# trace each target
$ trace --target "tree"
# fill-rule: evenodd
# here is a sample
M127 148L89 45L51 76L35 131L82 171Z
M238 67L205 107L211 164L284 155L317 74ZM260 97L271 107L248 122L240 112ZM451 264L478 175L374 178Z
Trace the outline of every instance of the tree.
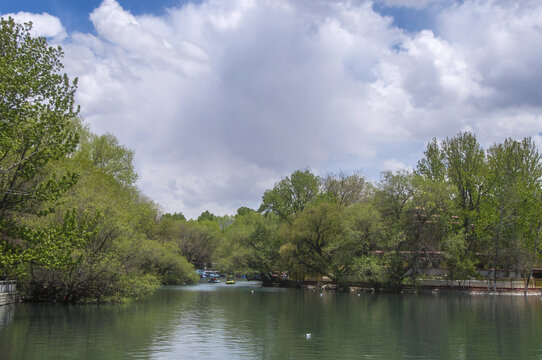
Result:
M109 133L99 136L90 133L83 137L77 155L90 160L95 168L99 169L112 176L116 181L125 186L133 186L138 177L135 171L133 163L134 155L134 151L120 144L117 138L113 135Z
M475 249L481 245L476 243L477 238L476 233L481 207L486 198L487 193L490 188L488 173L488 169L484 150L478 142L475 135L469 132L459 133L455 138L447 138L443 141L442 146L446 168L446 177L454 189L454 197L455 209L463 227L464 233L468 240L468 248L473 252L481 249Z
M285 223L281 235L285 244L280 248L281 256L296 269L308 274L325 275L332 279L337 280L344 284L342 275L342 271L334 272L333 254L338 248L335 246L341 237L342 233L341 219L343 208L336 204L326 202L322 202L309 206L296 217L292 223Z
M207 210L201 213L201 214L197 219L198 223L200 221L214 221L218 218Z
M409 208L410 220L405 223L407 234L408 249L414 254L410 258L411 277L414 281L417 274L419 265L430 266L438 263L441 256L438 251L443 249L443 242L456 214L452 208L452 189L447 179L446 173L445 154L441 149L435 138L427 144L424 156L418 163L413 175L413 198ZM423 263L419 264L422 257L424 259Z
M404 248L408 253L407 260L412 281L414 282L419 273L420 269L427 269L438 263L440 256L438 252L441 248L442 242L450 226L452 219L450 215L451 201L449 187L443 180L433 180L433 177L424 177L415 173L412 179L412 199L408 202L401 226L404 230L406 237Z
M392 223L397 224L401 219L407 206L407 203L411 200L413 195L412 174L407 171L399 171L395 173L389 171L384 171L381 176L381 180L379 184L378 189L375 195L375 201L384 216L388 218Z
M208 220L199 220L196 222L192 221L183 223L180 224L180 233L176 243L180 250L181 254L187 258L187 260L197 268L201 269L212 265L213 258L213 254L218 244L221 237L219 223Z
M280 240L277 234L278 222L275 215L265 216L253 210L241 215L237 215L235 221L224 230L224 237L216 252L215 260L221 270L232 273L241 271L246 272L257 272L265 278L270 279L270 275L272 271L279 269L279 256Z
M256 211L250 208L244 206L237 209L237 216L244 216L252 214L256 212Z
M23 260L21 250L40 239L37 234L16 223L14 217L29 213L42 213L47 212L40 207L44 202L56 200L76 182L77 177L74 173L66 172L55 173L49 166L50 162L64 157L75 150L78 142L78 136L74 122L79 109L74 106L74 95L76 88L76 81L70 82L67 76L59 73L62 68L61 59L63 55L61 48L49 47L44 37L33 38L30 33L32 24L16 24L12 18L6 19L1 18L0 23L0 235L0 268L7 272Z
M289 220L290 216L299 214L305 207L315 201L319 194L319 189L321 182L319 178L307 169L296 171L276 184L272 190L265 191L262 199L262 203L258 211L265 213L272 213L278 215L281 220Z
M346 208L343 220L343 226L344 234L335 245L336 253L335 268L338 268L338 273L342 272L346 282L351 281L361 282L370 284L374 289L378 290L382 284L388 281L388 272L380 252L392 249L391 245L387 240L385 229L379 212L372 203L357 203Z
M348 176L341 172L337 175L329 174L323 181L323 191L328 194L341 205L346 206L356 203L369 201L372 198L374 190L372 184L357 172L349 176Z
M418 162L417 167L415 173L425 179L431 180L436 182L440 182L445 180L446 172L446 167L444 162L445 158L445 154L440 148L436 139L434 137L431 142L429 142L424 153L424 157Z
M408 224L413 220L408 216L409 204L412 200L414 192L413 181L413 176L411 172L403 170L395 172L387 171L383 172L375 194L375 205L380 212L383 220L386 224L386 235L389 251L387 255L390 265L388 270L388 274L390 285L397 286L401 283L405 275L405 270L403 264L403 258L400 251L404 250L408 250L408 239L405 227L405 220Z
M133 167L133 152L120 144L112 134L97 136L90 133L77 118L78 109L74 105L75 82L70 82L67 75L60 75L62 50L48 46L45 38L33 38L30 34L31 24L17 24L11 19L0 19L0 270L8 275L16 277L25 298L73 302L96 302L137 298L149 293L163 282L191 282L196 278L193 268L174 246L151 238L159 207L142 195L134 185L136 177ZM80 137L84 141L77 147Z
M281 234L284 243L280 252L283 259L289 266L289 271L303 275L308 274L328 277L341 288L346 288L351 282L367 282L378 288L380 284L385 281L386 271L377 250L388 250L388 245L385 240L383 224L380 220L380 215L374 206L370 203L360 203L345 207L332 202L321 202L310 206L300 213L291 224L284 224Z
M77 80L70 82L66 74L60 74L62 67L61 59L63 55L61 48L49 47L44 37L32 37L30 31L32 27L31 23L17 25L12 18L6 19L1 18L0 23L0 210L4 219L13 212L38 212L37 206L44 201L57 198L75 182L76 178L74 174L63 174L58 180L54 174L47 173L47 165L49 161L61 158L74 151L78 142L78 136L72 123L79 110L73 103Z
M443 241L442 247L444 251L443 265L448 271L448 278L451 282L452 288L453 288L455 279L465 279L474 273L475 266L474 262L467 252L468 250L466 236L461 231L457 233L450 232Z
M488 161L492 186L490 192L487 225L492 229L493 237L492 245L494 274L494 284L496 284L497 268L501 266L508 270L511 266L515 267L517 277L521 270L526 271L527 259L537 235L537 225L540 221L538 216L540 207L538 196L542 174L542 158L531 139L527 138L520 141L506 139L504 143L492 146L488 152Z
M156 223L158 208L153 202L143 197L135 187L126 186L113 175L105 172L91 161L89 152L84 152L62 160L50 164L58 171L69 170L79 173L79 180L62 198L62 202L55 205L55 211L45 216L28 216L18 219L19 223L32 230L31 241L21 254L22 259L16 269L23 273L17 277L27 298L72 302L100 302L139 298L149 294L162 283L183 283L195 281L193 267L182 254L177 242L179 237L170 237L170 226L160 226L176 220L166 218ZM66 220L61 216L65 213L71 214L69 219L78 226L65 226ZM186 222L175 221L182 225ZM38 254L29 259L29 255Z
M162 215L162 219L171 219L177 221L186 221L185 215L181 213L183 212L178 212L180 213L176 213L170 214L172 213L166 213Z

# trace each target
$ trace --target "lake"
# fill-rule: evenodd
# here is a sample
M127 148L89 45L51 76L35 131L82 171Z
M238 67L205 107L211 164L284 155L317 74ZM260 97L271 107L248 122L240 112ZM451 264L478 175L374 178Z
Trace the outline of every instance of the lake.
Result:
M360 294L292 289L262 288L255 283L239 282L235 285L213 284L162 287L150 300L122 305L90 305L20 304L0 307L0 359L280 359L502 359L542 359L542 302L540 297L437 294L400 295L396 294Z

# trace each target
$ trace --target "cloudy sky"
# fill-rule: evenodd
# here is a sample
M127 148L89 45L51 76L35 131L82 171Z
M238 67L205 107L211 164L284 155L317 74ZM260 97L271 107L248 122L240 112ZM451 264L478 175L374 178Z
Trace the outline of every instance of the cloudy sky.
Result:
M0 0L0 14L9 14L19 21L33 20L36 34L47 36L50 42L63 46L65 70L71 76L80 78L77 98L83 117L95 133L114 133L122 143L135 150L140 189L169 212L180 211L191 218L208 209L216 214L232 214L240 206L258 207L264 190L296 169L309 168L319 174L360 171L375 181L382 170L414 167L430 138L441 139L465 130L474 131L485 147L509 137L518 139L530 135L542 150L542 0L376 0L372 1L310 0L100 0L85 1L59 0Z

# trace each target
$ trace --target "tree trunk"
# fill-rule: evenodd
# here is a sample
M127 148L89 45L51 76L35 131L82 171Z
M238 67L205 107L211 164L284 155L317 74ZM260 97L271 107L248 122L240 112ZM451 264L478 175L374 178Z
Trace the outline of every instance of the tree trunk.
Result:
M502 222L502 215L503 211L502 208L502 204L501 207L499 215L499 222L497 231L497 235L495 247L494 269L494 279L493 290L496 291L497 277L497 267L498 263L499 247L501 228Z
M525 297L526 296L528 291L529 283L531 279L532 275L532 270L534 263L535 257L537 250L538 240L540 232L540 225L535 238L533 249L528 276L524 292Z

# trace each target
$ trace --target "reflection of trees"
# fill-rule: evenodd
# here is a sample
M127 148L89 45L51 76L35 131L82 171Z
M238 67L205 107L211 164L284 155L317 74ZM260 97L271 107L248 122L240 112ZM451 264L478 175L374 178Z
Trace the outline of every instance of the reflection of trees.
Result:
M542 304L537 298L437 295L363 294L359 296L346 293L308 291L288 289L257 289L252 293L251 288L203 285L190 288L171 287L161 290L150 301L125 305L69 306L26 304L15 307L0 307L0 320L5 309L15 309L12 322L0 328L1 355L8 358L70 358L109 359L133 357L217 358L316 359L356 359L366 356L379 359L391 359L403 357L488 359L537 358L542 330ZM312 340L306 340L304 334L311 332Z
M0 306L0 330L4 327L6 327L12 324L13 320L14 310L14 306L12 305L3 305L5 306Z
M74 359L78 358L99 359L120 359L139 354L144 357L148 356L148 350L152 345L158 330L174 332L176 319L173 315L197 294L185 292L180 296L159 290L149 301L120 305L86 305L22 304L15 311L16 320L0 330L0 342L2 346L2 357L9 359L37 358L42 359Z

